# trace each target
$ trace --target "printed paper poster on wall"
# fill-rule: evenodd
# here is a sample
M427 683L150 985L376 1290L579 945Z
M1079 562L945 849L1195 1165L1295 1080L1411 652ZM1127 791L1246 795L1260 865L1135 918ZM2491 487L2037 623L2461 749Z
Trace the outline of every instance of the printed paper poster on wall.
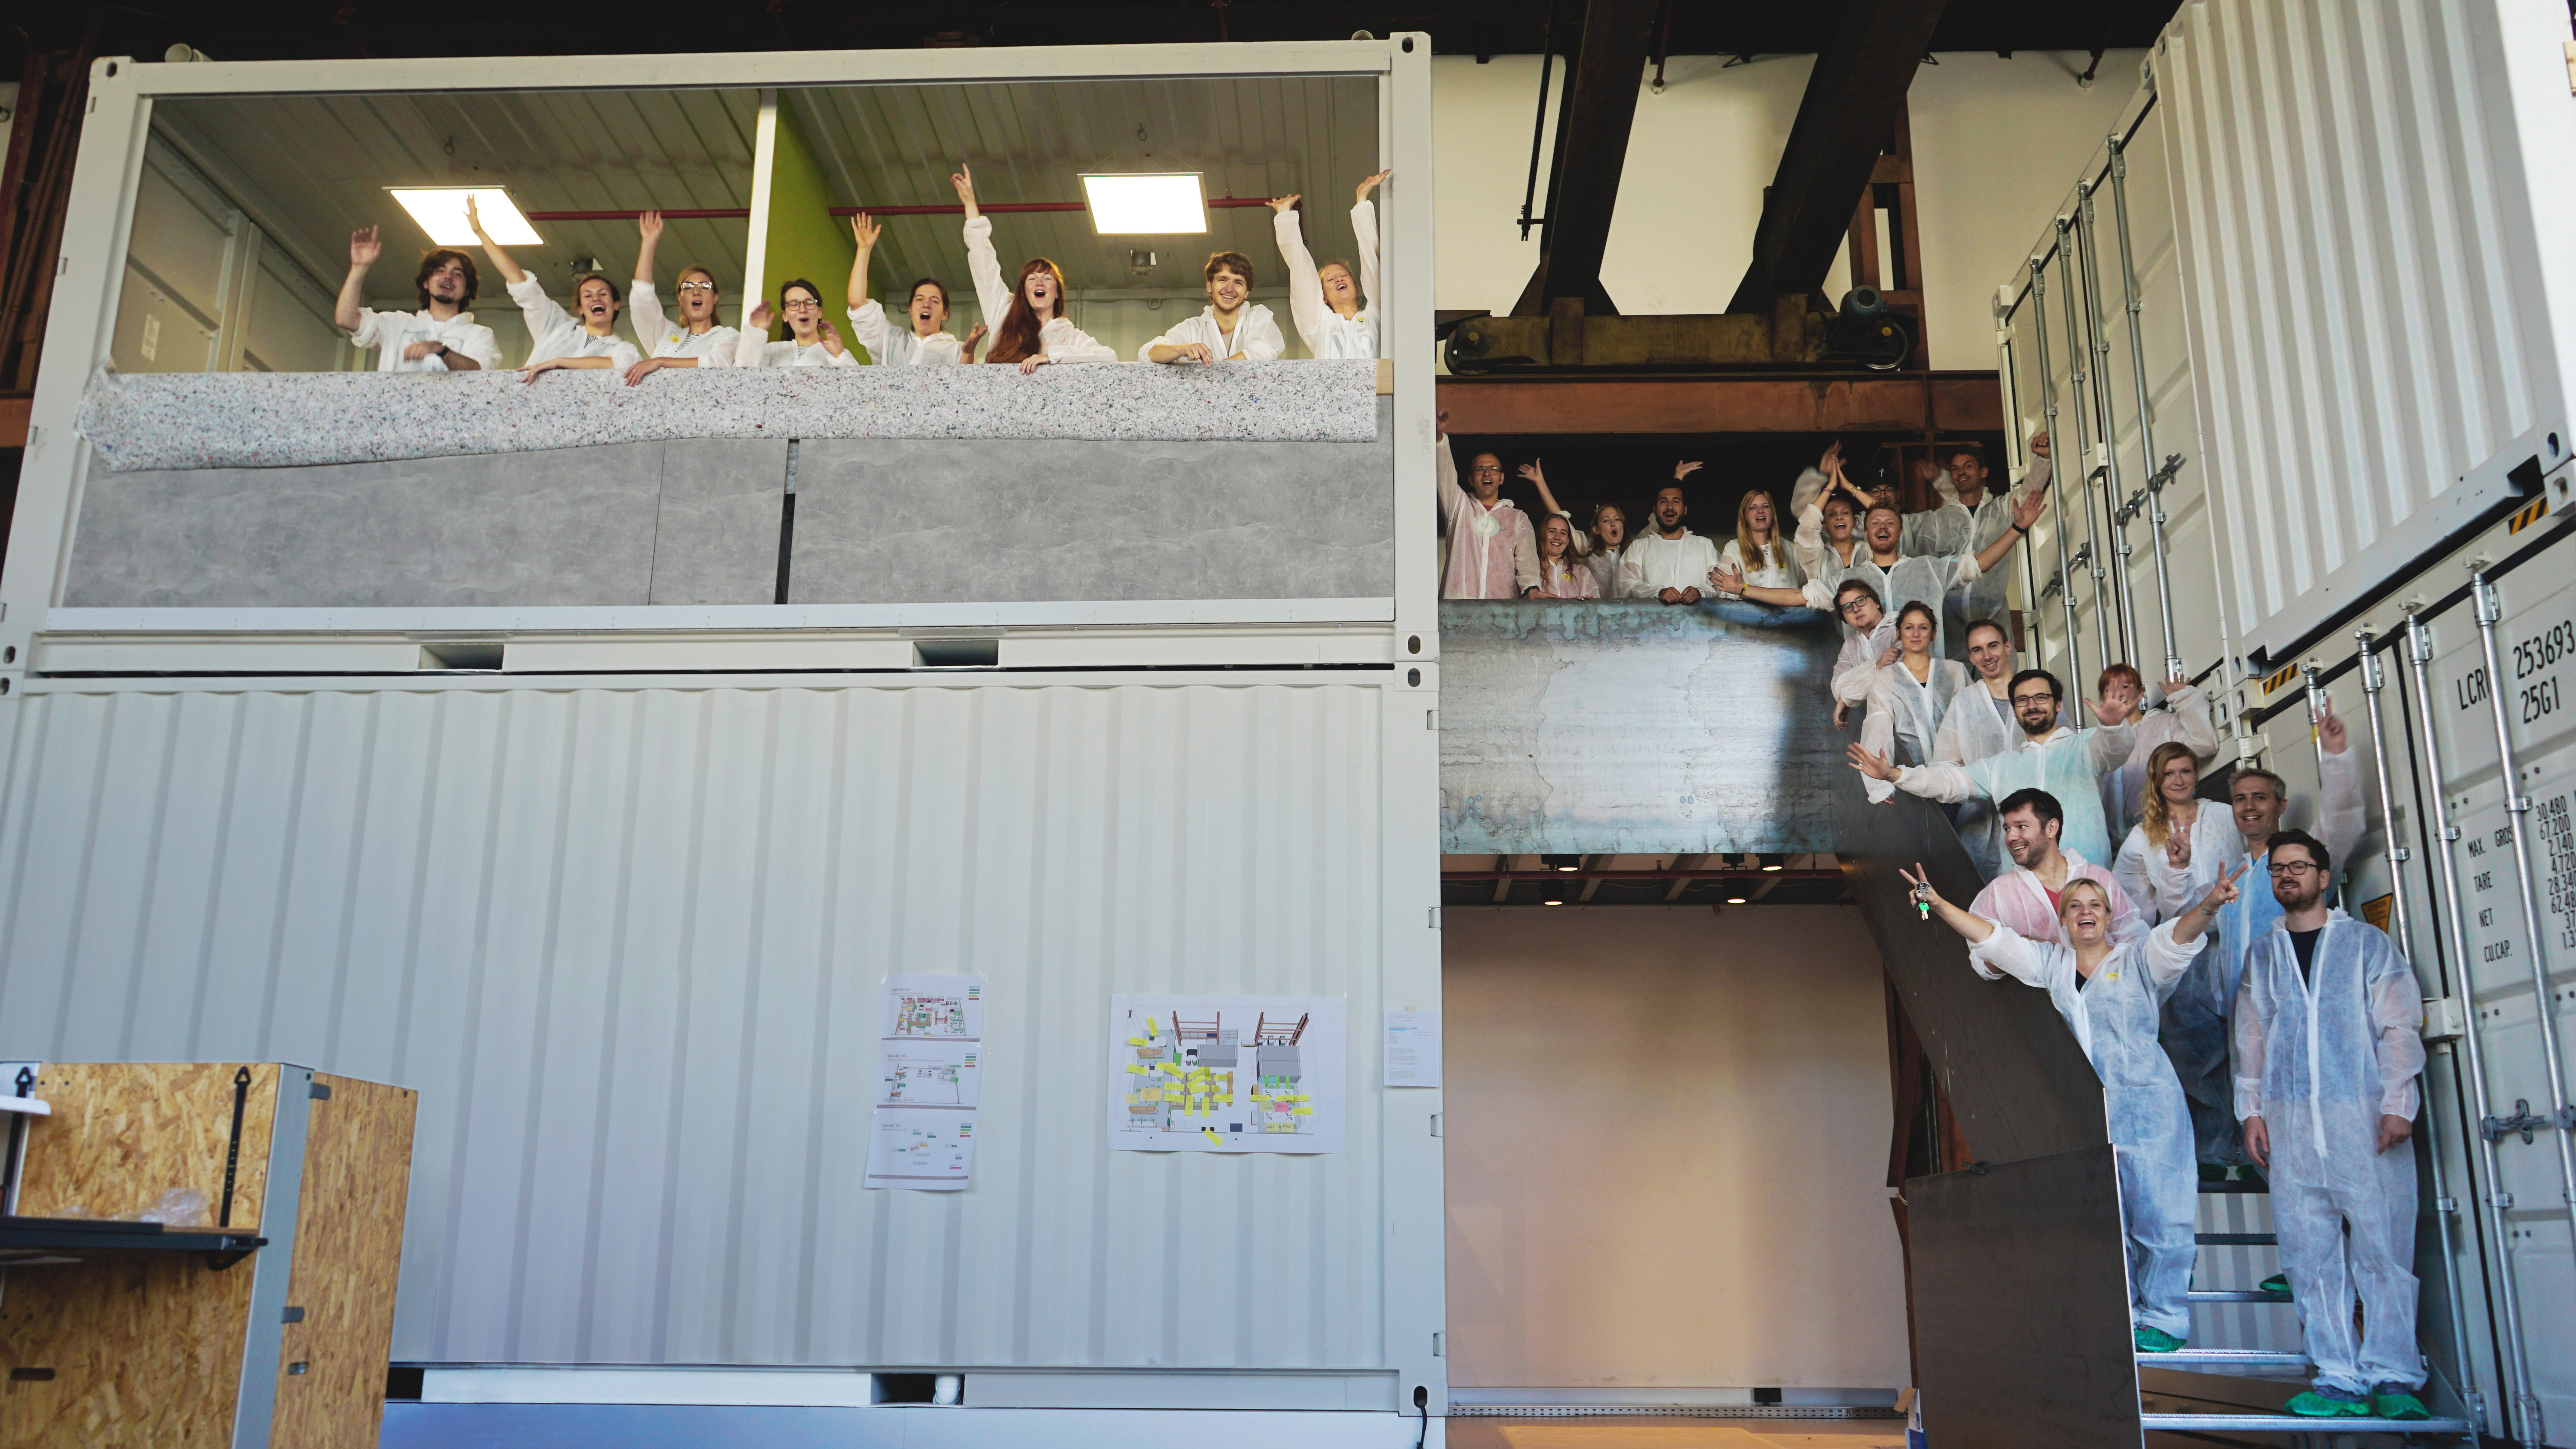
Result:
M1121 995L1113 999L1110 1023L1109 1144L1113 1150L1310 1153L1343 1151L1346 1090L1346 1013L1342 998Z
M970 1186L982 1065L983 976L977 975L896 974L883 978L880 1035L865 1187L960 1191Z

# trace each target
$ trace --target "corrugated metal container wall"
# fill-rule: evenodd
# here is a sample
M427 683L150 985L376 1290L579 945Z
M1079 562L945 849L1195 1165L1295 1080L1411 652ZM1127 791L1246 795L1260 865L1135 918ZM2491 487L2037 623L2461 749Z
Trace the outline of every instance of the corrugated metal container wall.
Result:
M2527 0L2415 0L2363 6L2259 0L2191 0L2171 25L2154 61L2168 118L2204 440L2221 503L2221 579L2242 645L2279 651L2407 566L2450 530L2448 491L2536 428L2562 428L2566 409L2527 167L2558 140L2518 129L2503 27Z
M1107 1004L1115 990L1348 996L1354 1024L1376 1011L1381 944L1381 692L1373 686L1025 687L232 689L38 694L18 703L0 829L0 1054L57 1059L283 1059L423 1089L395 1357L430 1361L1341 1367L1381 1364L1381 1147L1373 1055L1353 1046L1346 1152L1232 1159L1103 1151ZM991 979L981 1148L970 1193L862 1191L880 976L895 971L983 972Z

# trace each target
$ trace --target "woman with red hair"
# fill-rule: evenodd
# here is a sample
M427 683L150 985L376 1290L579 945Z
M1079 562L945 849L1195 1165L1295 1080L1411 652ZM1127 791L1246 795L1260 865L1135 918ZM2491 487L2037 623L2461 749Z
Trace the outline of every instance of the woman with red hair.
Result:
M991 240L991 223L979 211L969 168L962 167L951 179L967 216L964 229L971 273L992 340L984 361L991 363L1016 363L1024 375L1047 363L1118 361L1117 354L1076 327L1062 314L1066 288L1061 270L1047 257L1033 258L1023 265L1015 285L1005 285Z

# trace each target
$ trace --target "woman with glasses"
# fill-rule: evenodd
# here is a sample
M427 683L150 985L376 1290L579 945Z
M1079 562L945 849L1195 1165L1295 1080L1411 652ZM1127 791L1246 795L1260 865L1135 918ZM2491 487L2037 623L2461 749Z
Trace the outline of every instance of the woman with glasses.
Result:
M682 269L675 283L679 312L676 322L666 316L653 282L655 252L665 224L659 212L646 210L638 218L640 246L628 297L628 316L645 357L625 370L625 382L634 386L650 373L665 368L730 367L741 337L736 328L719 325L716 319L720 291L712 271L697 265Z
M917 279L908 291L902 328L891 327L885 307L869 295L869 271L873 250L884 228L863 211L853 218L852 226L857 248L846 292L847 312L855 339L878 365L952 365L971 361L976 344L986 333L979 323L963 343L945 329L951 308L945 284L930 276Z
M837 330L824 318L821 294L816 284L798 277L781 285L779 313L783 316L790 335L786 340L767 341L772 314L765 300L753 305L735 355L735 365L745 367L858 366L857 358L846 349Z
M1894 622L1885 618L1882 600L1874 587L1861 579L1844 580L1835 596L1835 611L1848 632L1830 676L1836 730L1846 727L1849 707L1867 702L1879 671L1895 664L1901 653Z
M1016 284L1004 284L991 238L991 223L979 210L970 169L963 166L951 178L966 215L964 230L970 269L982 313L994 329L986 363L1016 364L1025 375L1048 363L1117 362L1118 354L1075 326L1064 314L1066 286L1061 270L1049 258L1035 257L1023 264Z

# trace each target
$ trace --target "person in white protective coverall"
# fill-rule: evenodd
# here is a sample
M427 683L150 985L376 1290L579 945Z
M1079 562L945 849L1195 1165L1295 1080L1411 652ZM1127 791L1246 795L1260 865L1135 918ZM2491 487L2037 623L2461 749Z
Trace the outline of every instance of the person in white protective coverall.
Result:
M1023 264L1015 283L1004 280L992 240L992 222L981 213L970 169L962 165L950 179L966 215L963 233L968 253L969 269L983 318L991 330L991 346L984 363L1016 365L1025 376L1048 364L1115 363L1119 354L1077 327L1065 314L1066 286L1061 268L1047 257L1033 257Z
M1681 480L1704 465L1698 461L1676 462L1674 481L1657 491L1648 527L1625 549L1618 574L1616 596L1623 599L1653 599L1669 605L1697 605L1709 590L1711 571L1718 566L1719 552L1716 542L1687 529L1688 504Z
M1241 252L1225 251L1210 254L1202 271L1207 305L1198 316L1181 319L1169 331L1139 346L1137 361L1154 364L1212 364L1233 361L1266 361L1278 359L1286 349L1285 339L1268 307L1248 301L1255 283L1253 262Z
M660 213L648 210L638 217L639 249L628 296L627 316L645 356L624 370L625 383L632 387L654 372L671 368L730 367L739 341L739 330L716 323L720 292L713 272L702 266L683 267L674 282L681 317L674 323L663 310L653 277L658 244L666 225Z
M2041 432L2030 440L2033 460L2020 486L1997 491L1980 447L1972 443L1946 445L1916 464L1916 476L1925 479L1943 501L1929 510L1906 515L1902 547L1910 554L1945 554L1978 550L2010 527L2018 496L2045 492L2052 478L2048 434ZM1960 630L1976 619L2002 616L2010 606L2006 591L2012 569L2006 562L1945 599L1945 634L1956 648Z
M2292 1412L2317 1417L2427 1418L2414 1392L2426 1380L2415 1335L2418 1281L2414 1273L2417 1178L2411 1137L2426 1054L2422 1039L2422 990L2411 968L2383 932L2326 905L2333 856L2315 837L2293 830L2272 835L2266 858L2281 917L2249 950L2233 1016L2234 1099L2248 1156L2270 1172L2270 1198L2281 1259L2302 1320L2305 1352L2315 1365L2314 1388L2289 1401ZM2357 1343L2353 1324L2356 1288L2364 1327Z
M2064 893L2080 880L2101 885L2111 906L2110 929L2114 941L2126 941L2144 933L2148 925L2105 868L2059 848L2064 815L2060 801L2044 790L2022 789L2001 800L1996 808L2011 866L1988 882L1969 907L1980 917L2010 927L2027 939L2050 944L2061 940L2058 927Z
M2064 849L2095 863L2110 858L2110 845L2101 815L2099 777L2127 759L2133 730L2099 705L2086 701L2103 727L2078 731L2058 723L2062 690L2054 675L2042 670L2022 670L2009 680L2009 694L2023 738L2011 750L1970 763L1899 767L1855 742L1848 751L1851 764L1864 774L1918 795L1952 804L1977 797L1998 801L2022 789L2042 789L2057 799L2065 811Z
M1944 714L1931 757L1934 762L1965 765L2015 748L2022 737L2009 697L2012 651L2006 630L1992 619L1977 619L1966 627L1967 660L1975 682L1957 696ZM2000 823L1992 802L1973 797L1954 806L1953 823L1983 879L1992 879L2008 864Z
M781 283L778 313L786 323L790 336L780 341L768 340L773 315L765 299L755 301L744 319L745 325L735 351L735 366L747 368L830 367L859 367L857 356L846 347L837 329L825 317L823 300L818 285L801 277Z
M918 278L907 291L901 327L891 324L885 306L870 295L870 269L873 252L881 237L883 226L863 211L851 219L856 250L845 292L845 310L856 342L878 366L960 365L971 361L978 341L985 335L985 326L979 322L962 342L945 328L951 311L946 284L933 277Z
M1521 597L1539 581L1535 535L1530 519L1499 493L1505 475L1499 455L1483 451L1471 458L1466 486L1462 488L1446 431L1447 412L1437 413L1438 443L1435 460L1435 493L1441 513L1444 544L1442 597L1449 599L1508 599Z
M1895 621L1886 616L1877 591L1865 581L1850 578L1841 585L1833 604L1848 633L1829 676L1831 696L1834 702L1833 725L1838 732L1847 726L1847 712L1853 705L1865 705L1879 669L1893 664L1901 651L1897 641Z
M2115 662L2103 669L2097 680L2097 695L2105 704L2125 710L2138 735L2130 759L2103 779L2104 810L2112 841L2123 842L2139 818L2147 792L2149 755L2158 747L2177 740L2191 745L2195 758L2204 762L2216 754L2218 742L2208 698L2180 675L2164 682L2156 707L2150 708L2142 678L2133 666Z
M2165 1040L2192 1106L2202 1157L2214 1174L2243 1163L2228 1073L2228 1022L2250 945L2267 934L2282 909L2269 890L2248 890L2228 905L2184 983L2168 1000ZM2237 770L2229 780L2230 810L2220 811L2196 800L2166 805L2176 825L2161 850L2131 849L2125 841L2115 872L2156 920L2196 898L2228 863L2260 862L2292 802L2281 776L2251 767ZM2347 729L2327 698L2316 722L2321 784L2313 828L2334 860L2347 860L2364 831L2364 818L2357 758L2350 750Z
M613 369L622 372L644 359L634 345L615 335L614 324L622 303L614 283L596 271L574 276L577 317L549 298L540 282L526 271L483 229L476 200L470 194L465 204L467 222L495 268L506 282L509 295L521 308L532 342L520 374L531 383L548 371Z
M1378 356L1377 326L1373 308L1378 282L1378 243L1375 212L1369 194L1392 175L1389 171L1366 177L1357 184L1355 204L1350 214L1356 245L1356 266L1335 259L1317 266L1304 242L1295 194L1273 199L1274 236L1289 273L1291 318L1313 359L1368 359Z
M1937 631L1936 606L1919 600L1906 603L1897 613L1897 658L1874 668L1867 698L1868 710L1861 731L1861 743L1877 754L1913 765L1931 761L1941 723L1954 700L1971 685L1965 665L1935 657L1932 650ZM1893 788L1873 779L1866 786L1874 792Z
M2170 1352L2183 1347L2190 1332L2188 1292L2195 1258L2196 1185L2189 1118L2179 1084L2156 1039L2160 1002L2196 954L2196 944L2177 936L2198 930L2218 907L2212 898L2142 939L2114 940L2111 887L2089 879L2069 883L2058 920L2063 942L2035 943L2013 929L1947 903L1922 875L1902 873L1922 901L1971 944L1971 965L1988 980L2009 976L2047 991L2102 1082L2109 1140L2115 1148L2128 1257L2135 1345L2145 1352ZM2234 889L2232 875L2213 890L2213 896Z
M371 225L350 234L350 266L335 305L333 324L349 332L354 346L379 350L378 370L386 372L472 371L498 367L500 355L492 329L477 323L470 309L480 282L471 258L454 249L436 248L423 255L415 280L420 309L412 314L379 311L363 306L367 272L383 253L377 227Z

